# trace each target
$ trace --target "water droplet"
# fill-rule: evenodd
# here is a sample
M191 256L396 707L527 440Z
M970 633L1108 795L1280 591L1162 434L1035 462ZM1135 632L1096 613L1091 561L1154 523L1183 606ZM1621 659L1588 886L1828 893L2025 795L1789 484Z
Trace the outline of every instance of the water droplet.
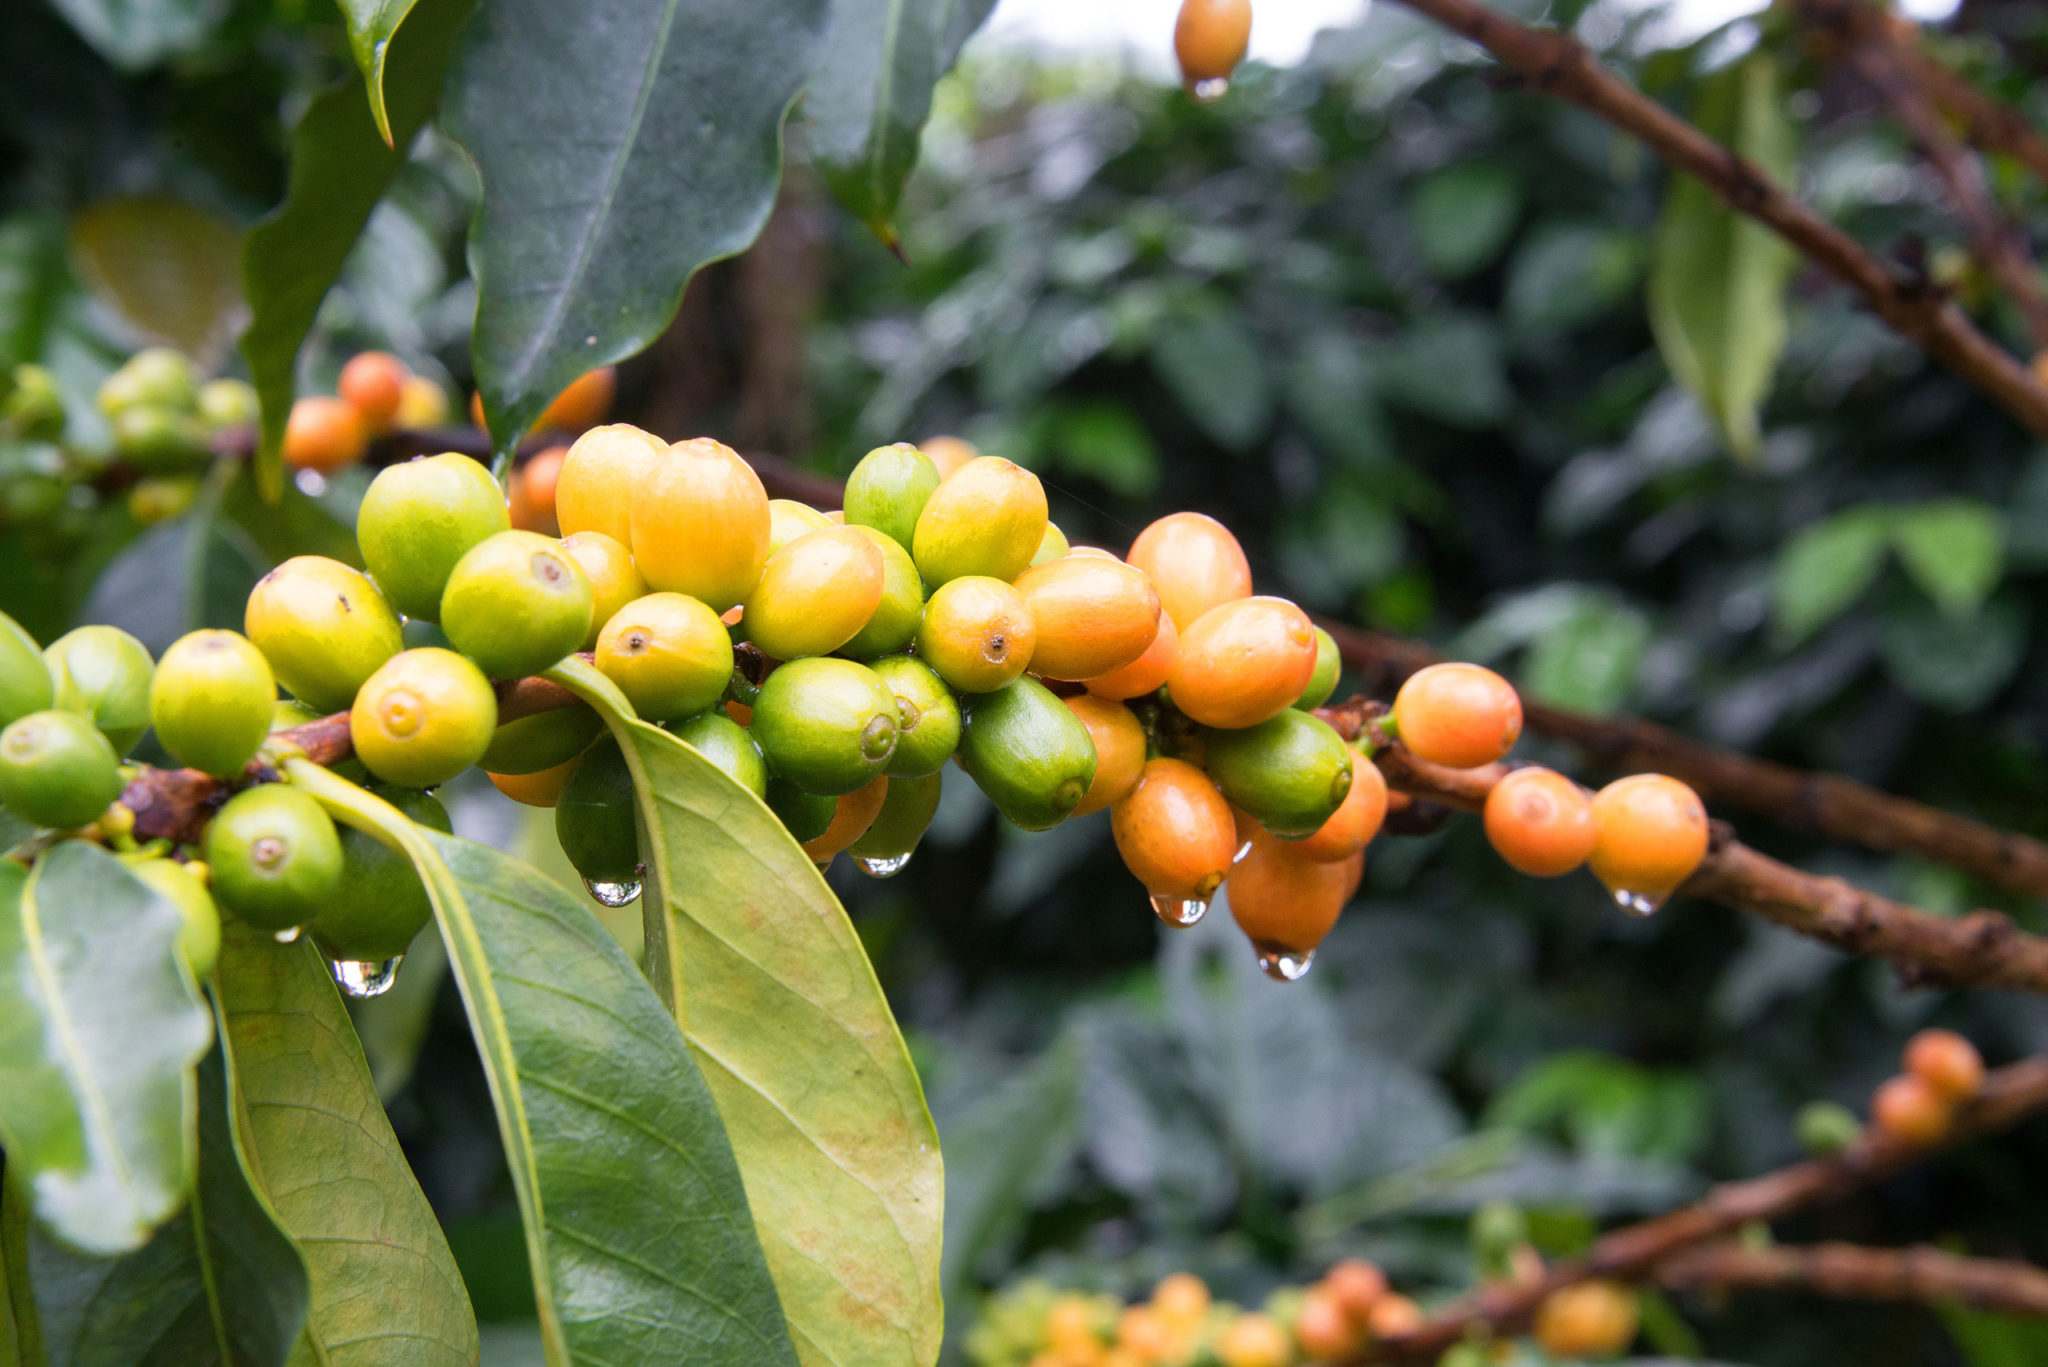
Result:
M1611 895L1616 905L1624 912L1633 917L1647 919L1660 910L1667 900L1667 895L1656 895L1624 889L1611 889Z
M1163 894L1151 894L1150 899L1152 908L1160 920L1170 926L1178 928L1189 928L1202 920L1209 908L1209 900L1199 898L1185 899Z
M1253 941L1259 968L1270 978L1283 983L1292 983L1300 980L1309 972L1314 960L1316 950L1297 951L1270 942Z
M295 486L303 494L309 497L319 497L327 490L328 482L322 474L312 469L301 469L294 477Z
M893 877L907 866L912 857L909 851L897 855L880 857L854 856L854 864L863 874L876 879Z
M274 938L277 943L288 945L296 942L302 934L302 927L294 926L274 933Z
M379 996L390 990L395 983L403 955L380 961L332 960L329 965L331 976L345 996L357 999L365 999Z
M1218 77L1197 81L1191 87L1191 94L1198 100L1207 102L1219 99L1227 92L1229 85L1227 78Z
M1246 840L1236 850L1231 861L1233 866L1243 861L1249 854L1254 846L1252 841Z
M593 899L603 906L614 909L630 905L642 895L643 884L640 878L619 882L584 879L584 885Z

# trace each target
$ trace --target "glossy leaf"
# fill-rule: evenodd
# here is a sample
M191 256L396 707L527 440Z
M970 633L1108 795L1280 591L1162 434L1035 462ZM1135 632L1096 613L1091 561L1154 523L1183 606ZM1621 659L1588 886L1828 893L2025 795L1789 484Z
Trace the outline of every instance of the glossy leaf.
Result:
M551 1364L688 1361L749 1365L796 1361L718 1110L681 1036L644 979L583 905L540 872L483 845L413 826L395 808L323 770L298 760L287 765L293 780L347 822L397 844L413 862L429 893L490 1088L523 1225L543 1344Z
M1991 506L1965 498L1931 501L1899 512L1892 525L1892 540L1904 568L1941 609L1955 616L1973 613L1997 585L2004 571L2004 519Z
M761 1241L805 1361L930 1363L937 1351L943 1177L937 1139L915 1069L859 939L815 866L763 803L674 736L638 720L601 674L578 663L557 675L604 712L635 777L646 867L646 966L704 1070L745 1178Z
M84 280L101 300L111 305L131 326L196 358L203 369L211 369L242 320L244 309L238 272L239 234L233 223L184 200L161 194L114 196L89 205L72 220L69 236L72 255Z
M204 42L229 11L227 0L53 0L55 6L96 50L115 65L135 71L196 48Z
M297 357L319 309L389 183L405 161L412 140L437 107L444 74L474 0L421 0L403 41L392 46L389 56L388 144L352 80L329 88L314 101L292 134L290 177L283 203L249 233L243 255L243 285L252 316L241 346L262 401L262 439L257 469L266 497L275 498L279 485L278 449L294 392Z
M97 846L76 841L59 844L41 857L31 871L0 862L0 1145L6 1150L9 1181L30 1194L36 1217L67 1242L90 1254L107 1255L135 1250L182 1205L193 1178L194 1067L210 1042L211 1021L173 947L181 922L178 913Z
M388 146L395 143L384 91L384 83L392 39L418 0L338 0L348 31L350 47L363 74L370 111L377 128Z
M1447 278L1463 277L1493 261L1513 230L1523 201L1520 185L1506 168L1487 161L1455 163L1423 180L1408 203L1412 229L1422 257L1434 274Z
M894 216L905 183L916 161L935 83L955 62L962 46L993 9L994 0L833 0L820 64L805 93L802 109L808 125L806 143L837 198L886 243L896 243Z
M292 1361L346 1367L462 1367L478 1360L477 1330L468 1295L433 1211L417 1185L384 1112L350 1021L317 951L307 941L285 946L236 922L227 925L217 979L222 1029L230 1044L254 1178L303 1256L311 1279L311 1313Z
M508 448L555 394L584 371L634 354L654 339L675 315L686 282L702 264L740 252L755 239L773 203L779 178L783 117L816 59L825 0L790 0L766 7L751 0L703 0L687 5L611 0L569 5L553 0L503 0L480 8L450 77L446 125L468 151L481 176L482 198L471 232L470 257L479 297L472 352L490 426L500 448Z
M1771 585L1772 613L1776 631L1785 644L1796 644L1838 616L1865 594L1882 567L1891 521L1882 508L1852 508L1804 528L1782 547L1773 566Z
M1793 250L1769 229L1732 209L1697 179L1679 173L1673 180L1654 235L1648 290L1649 315L1656 341L1671 371L1711 414L1738 457L1753 457L1760 441L1759 411L1787 336L1785 292L1797 259ZM1780 92L1778 66L1760 51L1707 77L1693 119L1705 132L1783 184L1794 172L1795 138Z

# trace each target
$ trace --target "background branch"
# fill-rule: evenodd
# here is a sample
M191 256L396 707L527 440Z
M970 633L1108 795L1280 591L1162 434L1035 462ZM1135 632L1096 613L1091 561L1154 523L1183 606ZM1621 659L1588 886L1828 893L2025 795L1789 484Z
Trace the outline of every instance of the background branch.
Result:
M1839 1243L1751 1248L1732 1241L1697 1247L1660 1264L1654 1280L1670 1290L1767 1290L1804 1292L1836 1299L1941 1305L1954 1304L2018 1315L2048 1316L2048 1272L2023 1262L1961 1256L1928 1246L1891 1249Z

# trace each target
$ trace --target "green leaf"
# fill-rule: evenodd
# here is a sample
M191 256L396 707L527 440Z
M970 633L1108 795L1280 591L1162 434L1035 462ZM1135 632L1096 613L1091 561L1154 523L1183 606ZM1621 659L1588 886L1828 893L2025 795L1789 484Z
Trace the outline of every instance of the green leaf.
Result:
M1560 224L1537 228L1515 254L1507 277L1506 313L1515 330L1532 338L1546 338L1595 320L1638 286L1644 265L1645 247L1639 234L1581 224Z
M135 1250L182 1205L193 1178L194 1067L209 1045L212 1024L174 947L182 917L99 847L75 840L54 846L30 870L0 862L0 1145L6 1152L9 1177L32 1194L36 1218L86 1253L105 1255Z
M1382 359L1378 387L1383 399L1460 428L1484 428L1505 416L1512 402L1498 330L1487 318L1472 314L1434 312L1422 315L1401 332Z
M422 0L402 42L390 54L388 127L394 141L388 144L352 81L338 83L317 97L293 132L289 178L284 201L248 234L243 256L243 284L252 317L240 345L262 402L262 438L256 467L263 496L274 501L282 481L278 450L294 393L298 354L322 304L385 190L405 162L411 142L437 107L444 73L474 0Z
M1573 609L1555 627L1534 637L1519 678L1526 692L1543 702L1597 714L1610 714L1621 707L1634 687L1638 668L1652 636L1650 625L1642 613L1602 592L1580 593Z
M1258 344L1239 317L1219 299L1204 298L1201 303L1184 311L1173 324L1160 331L1151 347L1151 361L1155 371L1195 423L1220 444L1237 451L1246 448L1268 428L1274 404L1273 389Z
M939 1279L943 1178L937 1138L919 1080L860 941L814 864L765 805L678 739L632 717L631 708L602 675L578 662L555 675L603 712L634 774L648 877L645 897L646 969L698 1057L745 1177L761 1241L794 1334L807 1360L929 1363L937 1352L941 1318Z
M1678 1070L1653 1070L1590 1050L1555 1054L1521 1073L1487 1108L1483 1124L1531 1133L1562 1130L1582 1153L1680 1161L1691 1159L1707 1141L1710 1120L1704 1083Z
M1753 458L1760 442L1759 411L1787 336L1785 292L1798 258L1791 247L1764 226L1730 208L1701 182L1682 173L1673 180L1652 241L1648 293L1649 317L1657 343L1673 375L1708 409L1737 457ZM1795 170L1795 136L1780 94L1778 66L1761 50L1707 77L1694 118L1701 129L1780 183L1788 182Z
M1772 614L1777 636L1785 646L1797 645L1864 596L1880 570L1891 533L1891 517L1885 509L1857 506L1805 527L1781 548L1773 566L1771 585Z
M311 1278L311 1312L294 1363L375 1363L382 1367L464 1366L478 1359L477 1329L466 1290L432 1209L417 1185L376 1094L361 1048L321 958L308 942L285 946L236 922L226 925L216 987L223 1034L230 1044L251 1169L283 1227L302 1252Z
M2028 1367L2048 1360L2048 1321L1968 1308L1959 1304L1939 1306L1941 1319L1961 1351L1969 1367Z
M1892 541L1906 570L1943 612L1961 617L1975 612L1998 583L2004 571L2004 519L1998 511L1981 502L1964 499L1933 500L1898 512L1891 525Z
M337 0L347 27L350 47L363 74L369 107L376 128L388 146L396 146L384 90L385 77L392 39L418 0Z
M202 369L213 369L245 312L237 266L241 237L233 223L183 200L159 193L104 198L82 210L73 220L69 234L71 254L85 282L99 298L145 336L174 346L197 360Z
M100 54L117 66L137 71L201 46L228 12L228 0L54 0L55 6Z
M956 61L961 47L986 18L995 0L833 0L820 62L803 98L807 143L830 188L847 208L891 247L897 242L893 219L905 183L917 159L922 131L930 110L934 84Z
M138 637L156 656L187 631L205 627L240 629L247 597L270 563L238 528L218 516L218 495L208 491L188 514L151 528L122 550L97 579L82 614L85 620L117 626Z
M56 326L62 300L75 288L68 265L63 225L55 215L24 215L9 218L0 228L0 367L10 371L15 365L38 360L44 353L49 334Z
M1459 278L1492 262L1513 230L1523 200L1519 183L1506 168L1487 162L1461 162L1432 174L1417 187L1409 202L1410 223L1418 246L1431 272L1443 278Z
M825 0L793 0L765 7L752 0L703 0L687 5L618 0L566 5L556 0L506 0L481 7L451 74L446 125L471 156L481 177L482 197L471 232L470 258L479 296L472 351L486 413L500 449L507 449L557 392L584 371L634 354L660 334L674 316L687 280L700 266L750 246L773 205L779 178L782 120L817 58Z
M1925 604L1911 603L1885 616L1879 638L1881 652L1892 679L1919 700L1958 714L1977 709L2014 678L2024 658L2028 636L2026 614L2011 599L1994 599L1970 618L1958 618Z
M214 1050L198 1067L199 1176L188 1207L139 1250L116 1258L94 1258L70 1250L37 1226L18 1233L33 1297L32 1336L49 1367L114 1367L133 1363L161 1367L194 1363L283 1364L306 1323L309 1294L306 1264L253 1183L239 1117L239 1100L223 1050ZM15 1189L9 1188L7 1222L20 1218Z
M542 874L488 847L415 826L383 801L305 761L287 761L289 777L345 821L399 847L411 859L428 891L490 1087L524 1230L542 1337L550 1363L794 1363L795 1357L749 1213L748 1197L713 1100L681 1036L644 979L582 904ZM762 1030L755 1016L755 1033L780 1044L789 1038L784 1030Z

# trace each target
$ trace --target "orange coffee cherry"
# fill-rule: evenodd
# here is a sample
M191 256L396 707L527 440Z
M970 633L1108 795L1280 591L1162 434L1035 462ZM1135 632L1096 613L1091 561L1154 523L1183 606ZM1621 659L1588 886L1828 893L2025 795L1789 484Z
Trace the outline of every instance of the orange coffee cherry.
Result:
M873 617L884 592L884 562L880 552L860 527L829 526L801 537L769 556L746 602L741 628L766 655L783 660L827 654L851 640Z
M510 523L513 528L555 535L558 529L555 508L558 484L568 447L554 446L538 452L513 471L509 483L509 503Z
M1019 678L1031 662L1036 646L1036 624L1021 595L1009 584L990 576L968 575L945 582L928 599L916 638L917 653L953 688L970 693L994 692Z
M1872 1121L1879 1132L1895 1140L1917 1147L1933 1146L1948 1136L1953 1116L1952 1102L1919 1075L1909 1073L1889 1079L1876 1090L1872 1102Z
M570 445L556 477L553 504L556 520L564 536L584 531L598 531L630 547L630 517L633 504L651 484L655 468L667 457L668 444L654 435L629 424L612 424L586 430Z
M1173 619L1162 607L1158 615L1155 634L1143 653L1131 662L1084 681L1089 693L1113 700L1128 700L1155 692L1166 683L1178 655L1178 631ZM1078 548L1069 558L1076 558L1081 554Z
M1608 1281L1589 1281L1562 1288L1545 1299L1537 1311L1534 1335L1547 1353L1565 1359L1612 1356L1625 1350L1636 1338L1639 1318L1636 1295L1629 1289Z
M1233 1320L1218 1339L1216 1352L1224 1367L1286 1367L1292 1357L1291 1346L1286 1333L1276 1321L1262 1313L1244 1313Z
M1031 613L1038 634L1031 666L1033 673L1056 680L1085 680L1131 664L1144 654L1157 634L1161 610L1158 593L1142 571L1108 558L1066 556L1028 568L1012 582Z
M1174 29L1174 49L1184 80L1190 85L1227 78L1242 60L1248 47L1252 21L1251 0L1183 0Z
M802 845L803 851L819 864L827 864L841 852L865 835L880 813L888 789L888 778L878 777L851 792L838 797L834 815L825 832Z
M295 401L288 417L282 445L283 463L295 469L308 469L325 474L336 472L361 460L367 449L368 434L360 415L354 407L341 399L327 396L306 396Z
M1317 831L1305 838L1291 843L1295 851L1304 858L1325 863L1346 860L1363 850L1377 834L1383 822L1387 808L1388 791L1383 774L1369 759L1354 752L1351 784L1342 803Z
M1147 761L1134 788L1111 807L1113 839L1128 869L1153 896L1192 901L1210 898L1229 872L1238 844L1232 810L1205 773L1182 760L1162 757Z
M982 454L973 444L957 437L938 434L919 443L919 448L931 459L938 468L942 481Z
M1378 1267L1371 1263L1355 1258L1341 1261L1331 1267L1324 1277L1323 1284L1343 1308L1354 1324L1365 1326L1374 1307L1389 1291L1387 1279Z
M1198 618L1218 604L1251 596L1252 579L1248 561L1235 536L1220 522L1201 513L1178 512L1153 521L1133 542L1125 560L1147 574L1158 590L1163 606L1183 633Z
M605 366L584 373L557 394L530 426L533 431L581 432L603 421L610 409L616 390L616 375L613 367ZM472 393L470 411L474 425L481 428L486 426L480 393Z
M1390 1338L1412 1332L1424 1324L1425 1318L1419 1306L1410 1298L1396 1294L1385 1294L1376 1301L1367 1317L1368 1334L1374 1338Z
M1638 774L1609 783L1591 801L1596 838L1588 862L1595 875L1612 891L1637 893L1652 898L1666 896L1692 874L1708 851L1709 831L1706 813L1696 794L1681 781L1657 774Z
M582 648L593 650L604 627L621 608L647 594L647 587L625 546L609 535L593 531L583 531L561 537L561 547L585 574L593 589L593 620Z
M389 430L395 421L404 397L405 382L410 378L409 368L394 355L381 351L367 351L354 356L341 368L337 385L338 396L356 410L368 432L379 433Z
M1407 679L1397 693L1392 712L1402 743L1419 759L1458 768L1474 768L1498 760L1512 748L1522 729L1522 705L1512 686L1496 672L1474 664L1447 663L1428 666Z
M1214 728L1239 729L1253 726L1289 708L1307 684L1315 669L1317 648L1313 625L1301 608L1281 598L1263 596L1222 602L1183 627L1168 687L1174 705L1192 719Z
M1362 870L1362 853L1340 862L1318 862L1301 856L1292 845L1262 830L1253 833L1250 850L1231 868L1225 883L1232 915L1263 960L1284 957L1299 964L1311 955L1334 926L1351 892L1354 859Z
M1125 1308L1119 1315L1116 1334L1117 1347L1146 1361L1156 1361L1165 1358L1173 1347L1175 1336L1170 1326L1150 1307L1133 1305Z
M1361 1347L1363 1325L1352 1320L1334 1293L1325 1287L1314 1287L1303 1296L1295 1325L1295 1337L1304 1354L1315 1360L1334 1360L1349 1357Z
M631 493L629 546L644 578L655 589L689 594L722 612L744 601L757 584L767 557L772 522L766 492L754 470L729 447L706 437L676 443L654 465L646 486Z
M1484 827L1489 840L1504 861L1520 872L1533 877L1557 877L1581 867L1596 844L1592 799L1573 781L1547 768L1532 767L1511 771L1489 792L1484 809Z
M1087 729L1097 758L1093 782L1071 814L1075 817L1106 809L1125 796L1136 784L1146 761L1146 735L1136 716L1121 703L1082 694L1061 699Z
M1909 1074L1920 1079L1949 1102L1967 1101L1977 1095L1984 1081L1985 1065L1977 1049L1967 1039L1950 1030L1929 1029L1918 1032L1910 1039L1904 1052L1905 1069Z
M554 808L582 758L580 754L554 767L527 774L504 774L487 771L487 777L503 795L525 805L543 808Z
M1191 1273L1181 1272L1164 1277L1155 1288L1151 1300L1152 1307L1162 1317L1171 1323L1190 1326L1199 1324L1211 1306L1211 1294L1205 1282Z

